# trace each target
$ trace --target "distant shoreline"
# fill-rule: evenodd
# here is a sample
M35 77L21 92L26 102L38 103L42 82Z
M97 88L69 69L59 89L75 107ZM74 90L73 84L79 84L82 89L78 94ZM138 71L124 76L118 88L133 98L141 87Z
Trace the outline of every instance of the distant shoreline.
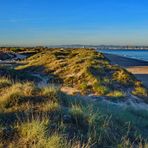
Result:
M148 61L140 59L132 58L124 56L113 54L107 53L103 53L111 62L112 64L116 64L123 67L139 66L148 66Z
M124 50L122 49L118 50L112 49L114 50L110 49L105 49L107 50L103 49L105 50L96 50L99 52L111 54L121 56L126 58L130 58L136 60L140 60L148 62L148 50Z
M38 45L36 46L21 46L17 45L11 46L0 46L0 50L10 48L29 48L27 49L31 48L29 49L36 48L90 48L98 50L148 50L148 46L122 46L106 45L79 45L75 44L73 45L47 45L43 46L45 45L41 46L43 45L39 46Z
M148 48L138 49L140 48L129 48L131 49L123 48L97 48L97 50L130 50L128 51L132 50L136 50L139 51L144 50L148 50Z

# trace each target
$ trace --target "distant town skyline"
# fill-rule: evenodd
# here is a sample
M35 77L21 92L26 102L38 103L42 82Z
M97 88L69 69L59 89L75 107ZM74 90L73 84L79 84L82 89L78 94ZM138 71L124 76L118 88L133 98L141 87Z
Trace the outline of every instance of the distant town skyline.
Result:
M146 0L104 0L53 0L46 0L42 1L38 0L6 0L1 2L0 7L0 46L39 46L62 45L80 44L85 45L137 45L135 46L142 45L148 46L148 1Z

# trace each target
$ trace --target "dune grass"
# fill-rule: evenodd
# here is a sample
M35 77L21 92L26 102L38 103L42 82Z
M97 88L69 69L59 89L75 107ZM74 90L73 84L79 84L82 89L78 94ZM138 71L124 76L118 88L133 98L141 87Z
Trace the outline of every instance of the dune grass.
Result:
M98 101L95 102L90 100L86 100L82 97L70 96L63 93L56 87L50 86L43 88L37 88L34 84L29 82L25 83L17 82L13 82L11 86L5 87L2 89L0 106L1 104L0 113L0 143L1 147L45 147L62 148L66 147L70 148L79 147L109 147L107 146L116 147L131 146L136 145L138 146L147 144L147 140L148 136L145 131L148 124L148 119L147 121L148 114L147 110L142 111L131 108L122 108L109 104ZM11 82L11 80L7 80Z
M111 92L107 95L110 97L117 98L124 98L125 97L125 93L123 91L117 90L115 90Z
M136 86L133 91L132 93L135 95L140 96L144 96L148 97L148 92L146 88L138 86Z
M0 77L1 81L2 81L3 76L5 79L8 78L13 80L14 81L28 81L26 80L31 81L39 81L39 79L33 76L31 76L33 75L29 73L22 70L18 72L18 71L13 68L15 67L8 66L0 65L0 75L1 79Z
M5 77L1 77L0 80L0 89L6 87L11 86L13 84L11 80Z
M11 147L56 148L81 148L115 147L120 148L125 147L146 147L148 144L148 110L135 109L132 106L126 107L119 106L107 101L89 99L84 95L93 94L100 96L106 96L114 100L120 99L126 96L126 90L130 91L135 95L142 97L147 95L147 89L129 73L125 70L119 67L111 65L107 59L100 53L98 53L91 49L52 49L50 50L46 50L32 56L23 62L24 65L17 67L14 71L18 73L23 71L24 73L33 72L43 72L49 75L54 83L53 84L39 89L32 81L17 81L14 77L6 78L1 76L0 81L0 147ZM80 91L78 92L85 96L75 95L71 96L60 91L60 87L56 87L57 83L63 86L72 87Z
M114 66L110 64L109 60L105 58L103 54L95 51L96 50L90 49L83 49L79 48L81 49L52 49L41 52L32 56L23 62L24 66L19 66L15 69L19 70L23 70L37 72L41 72L41 71L47 74L51 77L51 82L58 83L62 83L63 86L75 88L73 89L77 92L72 92L75 94L79 92L81 95L94 94L100 96L107 96L110 94L115 95L113 94L117 95L117 93L114 93L114 90L120 90L124 93L126 89L132 93L132 90L137 82L136 78L130 73L124 69L117 66ZM145 95L143 92L140 96ZM139 87L144 88L142 85Z

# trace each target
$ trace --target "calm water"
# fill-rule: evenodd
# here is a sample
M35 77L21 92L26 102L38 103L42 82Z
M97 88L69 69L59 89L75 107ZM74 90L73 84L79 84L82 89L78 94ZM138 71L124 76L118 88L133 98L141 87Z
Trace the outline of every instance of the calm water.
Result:
M148 50L97 50L103 52L104 53L108 53L118 55L127 57L137 59L148 61Z

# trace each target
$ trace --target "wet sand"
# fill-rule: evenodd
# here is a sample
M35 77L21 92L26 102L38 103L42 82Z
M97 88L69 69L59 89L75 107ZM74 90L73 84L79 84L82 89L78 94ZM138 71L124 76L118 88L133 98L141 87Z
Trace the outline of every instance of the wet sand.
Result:
M124 57L116 55L110 54L105 54L107 53L103 54L109 59L112 64L118 65L125 68L130 72L134 74L137 78L138 80L142 81L144 85L148 88L148 62L146 61L134 59Z

